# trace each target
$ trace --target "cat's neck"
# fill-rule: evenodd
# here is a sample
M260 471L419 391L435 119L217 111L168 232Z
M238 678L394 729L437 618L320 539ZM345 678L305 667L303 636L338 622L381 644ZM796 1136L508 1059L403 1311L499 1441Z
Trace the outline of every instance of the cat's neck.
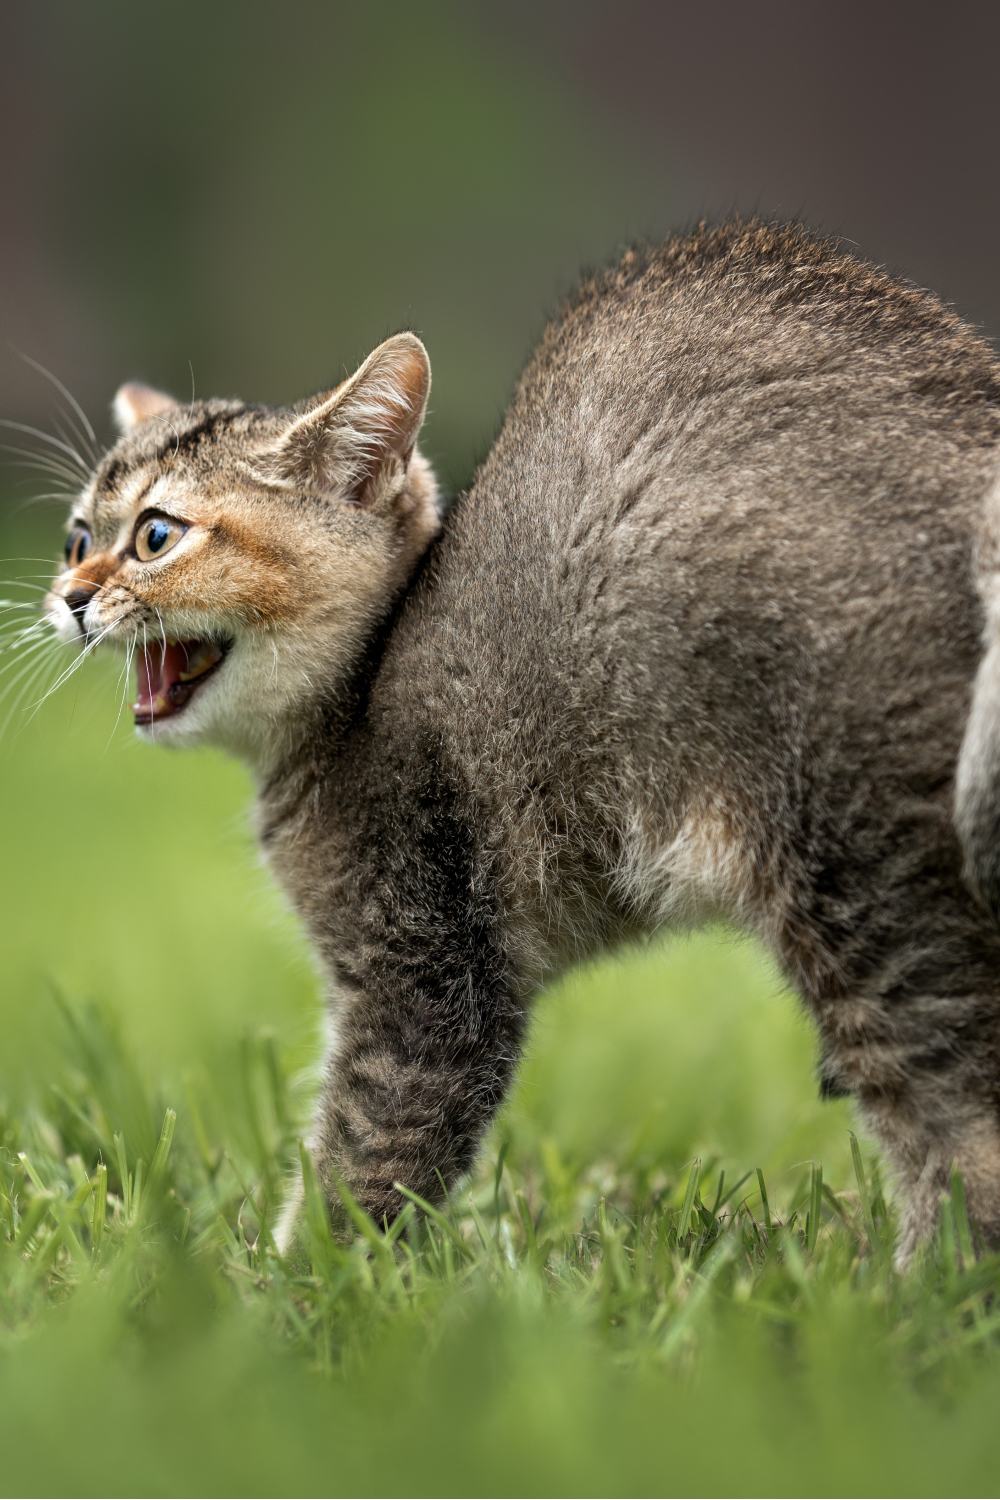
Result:
M418 566L408 584L358 648L347 671L340 662L328 681L318 684L316 692L278 720L264 720L246 727L246 734L223 747L246 764L254 777L261 805L282 805L302 799L303 789L336 774L336 764L345 746L360 725L367 720L372 697L382 676L388 654L406 630L405 620L426 605L428 595L434 591L435 572L424 558ZM433 553L441 543L435 543L429 551Z

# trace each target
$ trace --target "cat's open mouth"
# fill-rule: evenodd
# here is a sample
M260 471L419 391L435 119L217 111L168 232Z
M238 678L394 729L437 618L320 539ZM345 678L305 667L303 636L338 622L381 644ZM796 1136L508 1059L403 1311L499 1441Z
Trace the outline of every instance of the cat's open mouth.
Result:
M225 658L227 646L216 641L195 639L182 641L169 640L149 645L139 655L137 661L137 699L132 706L136 726L147 725L176 714L184 708L198 689L217 669Z

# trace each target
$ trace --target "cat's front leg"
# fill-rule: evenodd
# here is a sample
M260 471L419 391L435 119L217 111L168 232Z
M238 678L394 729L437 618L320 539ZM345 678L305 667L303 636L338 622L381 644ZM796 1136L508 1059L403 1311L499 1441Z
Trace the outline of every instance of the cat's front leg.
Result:
M463 1017L450 1008L437 1020L428 1012L422 1027L388 996L354 995L347 1001L339 1034L328 1056L317 1117L307 1147L326 1197L335 1234L351 1233L341 1194L343 1186L380 1228L392 1222L406 1202L404 1187L425 1199L437 1202L471 1165L478 1144L504 1098L518 1053L520 1028L509 1013L487 1019L472 1005ZM297 1236L303 1193L298 1180L283 1209L273 1236L280 1252L287 1252Z
M476 990L474 974L455 975L439 995L378 985L340 995L340 1021L330 1055L311 1150L335 1223L343 1219L338 1188L342 1183L379 1226L392 1221L406 1202L401 1186L433 1202L471 1166L478 1144L505 1096L520 1047L520 1009L508 996Z
M335 1227L347 1228L339 1188L344 1185L378 1226L392 1221L406 1202L401 1186L434 1201L470 1167L479 1142L505 1096L521 1049L526 993L507 955L488 876L455 858L456 844L439 843L422 863L361 885L353 912L347 913L331 966L336 977L331 1002L331 1034L318 1111L308 1145L326 1195ZM294 1238L295 1203L282 1217L281 1238L286 1245ZM439 859L448 860L447 879L431 865Z
M330 979L330 1037L318 1107L307 1145L336 1227L347 1227L339 1189L345 1186L378 1226L395 1218L407 1200L400 1185L425 1199L438 1200L472 1164L477 1146L505 1095L520 1053L527 1006L541 979L544 963L511 911L511 878L484 813L457 772L444 763L440 745L412 731L402 740L344 753L327 779L329 799L308 803L308 817L275 822L268 854L305 921ZM293 1199L279 1224L280 1242L289 1245L295 1235L296 1204Z

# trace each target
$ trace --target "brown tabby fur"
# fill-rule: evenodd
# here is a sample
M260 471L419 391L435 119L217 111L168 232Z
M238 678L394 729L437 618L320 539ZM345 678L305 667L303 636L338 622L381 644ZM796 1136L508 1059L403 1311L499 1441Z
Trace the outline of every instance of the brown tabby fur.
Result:
M433 479L413 447L427 395L426 356L412 335L388 341L344 387L288 412L217 401L184 407L133 387L118 402L130 429L100 467L82 506L95 546L82 568L57 580L57 597L84 578L99 589L79 624L91 633L112 618L118 638L222 634L234 642L228 659L183 712L146 737L218 741L248 758L258 775L260 841L307 927L328 975L334 1034L311 1150L333 1204L342 1179L377 1221L399 1210L399 1181L431 1199L465 1170L512 1077L534 995L563 966L663 927L722 915L767 943L816 1019L824 1094L852 1094L894 1163L903 1199L902 1259L928 1234L953 1165L961 1169L979 1235L1000 1241L1000 935L964 883L952 792L984 624L972 564L1000 429L1000 370L989 348L937 300L792 227L732 224L636 251L587 283L549 328L521 379L494 448L439 530ZM153 502L193 524L177 555L142 569L125 554L132 519ZM967 779L985 762L986 724Z

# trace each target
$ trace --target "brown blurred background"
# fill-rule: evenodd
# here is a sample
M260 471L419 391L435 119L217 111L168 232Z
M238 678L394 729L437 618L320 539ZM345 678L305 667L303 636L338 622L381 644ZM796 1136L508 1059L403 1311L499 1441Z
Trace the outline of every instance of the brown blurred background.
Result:
M452 486L464 482L492 432L511 382L545 314L584 264L609 256L622 241L737 209L806 218L939 291L990 332L1000 331L1000 206L995 180L1000 14L984 4L953 5L926 17L899 5L581 3L393 6L175 3L163 6L60 2L6 6L0 38L3 233L0 254L0 412L36 422L50 411L50 391L6 349L6 339L49 366L79 395L106 434L108 398L122 377L139 375L187 394L229 394L288 401L336 378L391 328L414 325L427 340L436 372L429 449Z

